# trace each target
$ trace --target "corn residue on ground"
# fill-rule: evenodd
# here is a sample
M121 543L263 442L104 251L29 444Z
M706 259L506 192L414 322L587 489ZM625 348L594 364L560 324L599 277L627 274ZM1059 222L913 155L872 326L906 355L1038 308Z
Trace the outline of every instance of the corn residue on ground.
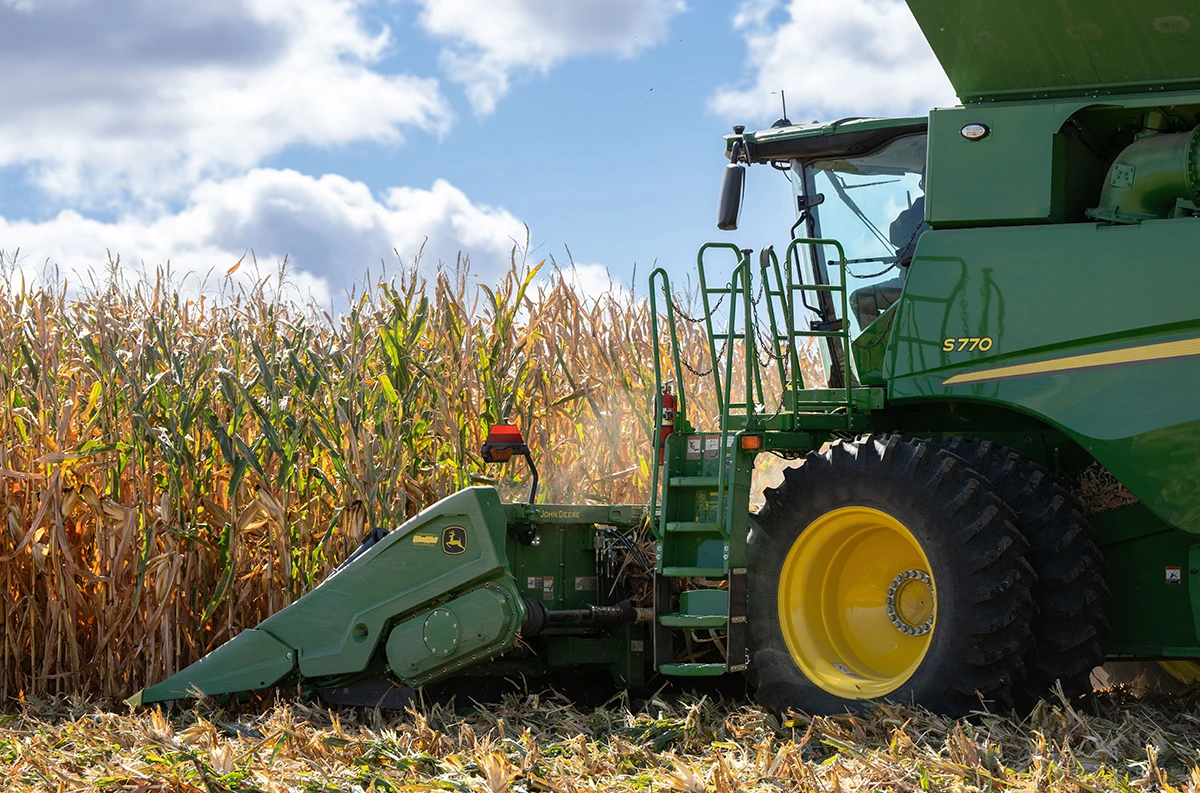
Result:
M1200 791L1200 691L1169 698L1135 698L1120 689L1098 693L1091 701L1074 706L1042 704L1025 720L985 714L959 722L901 707L883 706L857 717L779 720L752 706L699 694L659 696L632 703L623 696L592 710L578 709L558 693L514 693L490 704L455 701L441 705L423 704L405 714L352 709L333 711L294 700L249 713L228 713L207 704L169 716L158 710L114 711L73 698L27 703L0 720L0 780L9 792L77 790L132 791L515 791L808 791L940 790L993 791Z

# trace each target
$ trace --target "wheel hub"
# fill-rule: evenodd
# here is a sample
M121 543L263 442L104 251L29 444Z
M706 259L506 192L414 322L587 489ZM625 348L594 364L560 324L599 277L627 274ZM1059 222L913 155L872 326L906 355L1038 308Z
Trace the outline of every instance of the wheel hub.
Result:
M900 632L910 636L921 636L927 634L932 629L934 621L934 603L932 579L928 573L920 570L911 569L898 574L889 587L887 594L887 611L890 621Z

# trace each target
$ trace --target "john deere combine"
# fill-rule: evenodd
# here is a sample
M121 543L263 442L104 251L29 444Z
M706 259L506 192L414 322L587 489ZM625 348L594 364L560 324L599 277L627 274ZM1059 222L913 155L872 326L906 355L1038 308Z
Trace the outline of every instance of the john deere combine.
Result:
M653 488L649 506L504 505L491 487L459 492L364 547L310 594L133 700L147 702L285 686L353 694L374 679L415 687L460 674L609 673L619 685L637 686L653 674L694 678L746 673L765 707L831 711L882 697L950 712L1031 702L1059 682L1068 696L1087 690L1090 670L1108 658L1157 660L1188 676L1200 657L1200 71L1200 8L1189 0L908 0L963 103L922 117L776 125L729 136L719 226L735 229L747 171L778 169L792 182L798 217L782 250L711 242L700 249L698 270L710 349L705 363L681 354L667 272L651 274L651 298L660 350ZM720 413L710 425L690 414L683 367L710 367ZM751 513L751 488L756 459L768 453L801 460ZM483 454L495 463L529 452L514 428L496 428ZM800 360L816 344L826 371L805 381Z

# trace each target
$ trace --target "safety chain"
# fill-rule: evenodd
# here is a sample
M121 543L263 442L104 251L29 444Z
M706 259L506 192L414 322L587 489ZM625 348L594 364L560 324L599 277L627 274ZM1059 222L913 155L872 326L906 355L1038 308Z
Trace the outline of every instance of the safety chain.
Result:
M895 320L896 313L893 311L889 318L887 325L881 329L875 340L868 344L860 344L856 339L852 345L857 349L869 351L879 346L888 340L890 331Z
M705 320L702 318L694 318L681 309L672 296L672 305L675 313L679 315L685 320L694 324L697 324ZM722 295L715 306L711 309L710 314L720 309L722 303L726 295Z

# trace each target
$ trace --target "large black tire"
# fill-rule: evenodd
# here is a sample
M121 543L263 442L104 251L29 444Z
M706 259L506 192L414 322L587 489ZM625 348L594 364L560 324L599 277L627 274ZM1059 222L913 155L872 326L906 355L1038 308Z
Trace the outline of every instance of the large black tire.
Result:
M936 591L936 617L924 657L908 679L882 698L956 716L978 709L1009 709L1013 686L1024 676L1023 661L1032 642L1030 624L1037 610L1031 592L1036 577L1025 558L1027 548L1011 510L978 472L934 443L893 437L870 436L839 442L823 453L809 453L803 466L786 471L782 486L765 491L766 506L752 519L747 555L749 598L747 627L757 702L778 714L793 709L813 714L831 714L856 709L870 700L833 693L809 679L796 661L783 636L779 606L780 579L786 558L803 532L819 518L847 507L867 507L890 515L907 528L927 558Z
M1106 611L1109 593L1105 580L1105 563L1079 502L1049 471L1015 451L987 440L953 437L945 440L944 448L963 459L987 478L1017 515L1017 525L1029 544L1029 560L1039 578L1033 592L1040 611L1033 623L1035 643L1025 661L1027 676L1015 696L1020 707L1029 707L1050 694L1058 680L1066 696L1075 697L1092 690L1091 672L1103 662L1101 642L1109 627Z

